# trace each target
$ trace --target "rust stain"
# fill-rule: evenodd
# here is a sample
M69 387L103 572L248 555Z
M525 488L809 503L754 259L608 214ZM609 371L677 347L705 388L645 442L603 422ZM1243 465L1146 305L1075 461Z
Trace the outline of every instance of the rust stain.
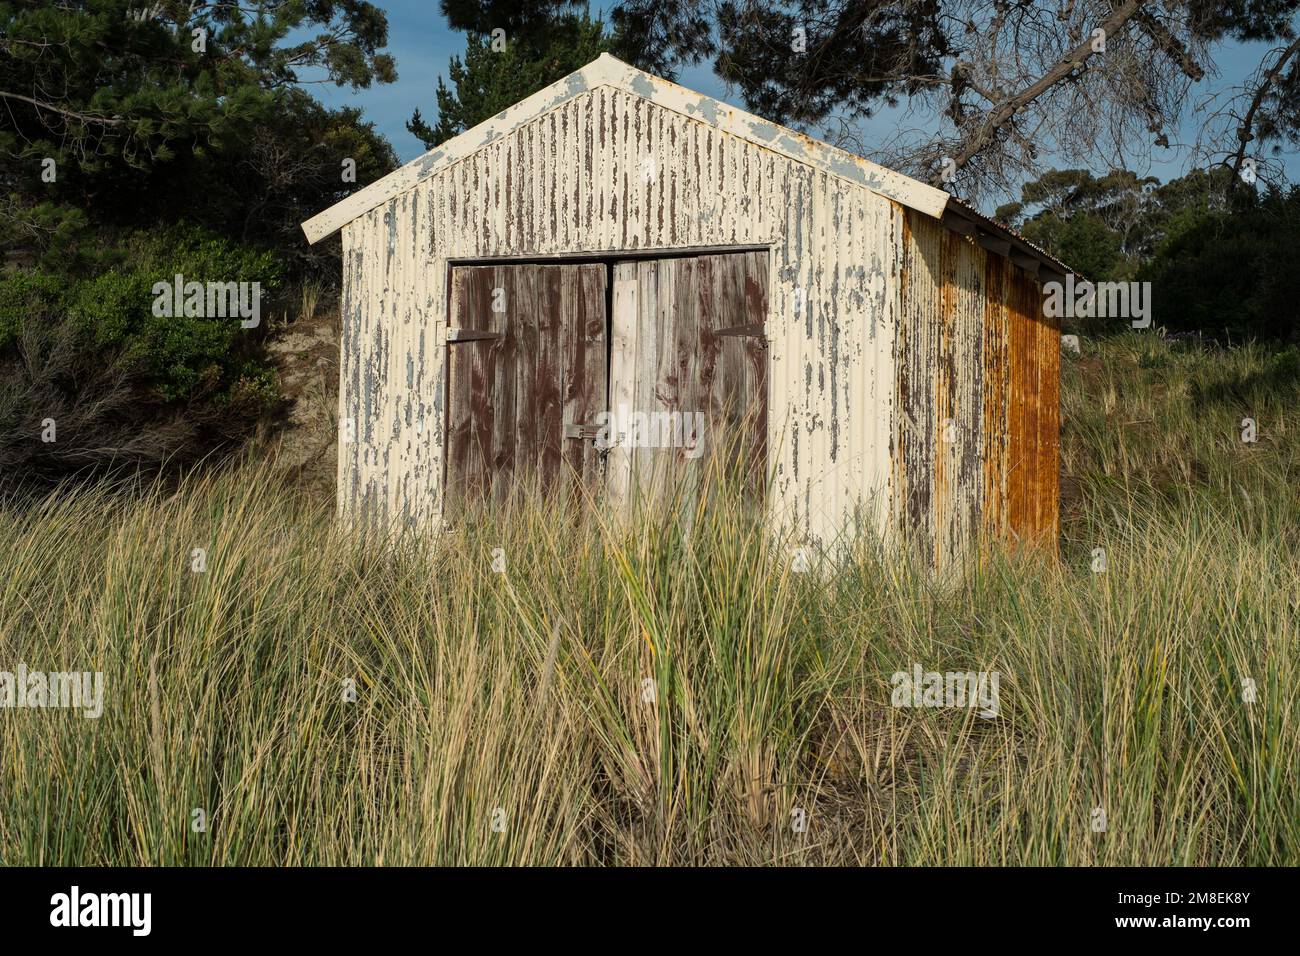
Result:
M1044 544L1055 549L1059 523L1059 327L1043 315L1041 293L1034 279L1017 266L1009 266L1010 335L1009 340L1010 383L1007 481L1009 513L1006 524L1011 535L1025 543Z
M981 530L986 539L1001 537L1004 530L1006 517L1006 492L1008 408L1008 359L1007 320L1008 314L1006 273L1009 265L1000 255L986 257L983 365L983 406L982 426L984 434L983 491Z
M1041 297L1036 281L1024 270L927 218L909 211L903 220L903 267L900 279L901 310L896 341L896 420L892 468L899 530L929 565L939 570L982 541L1004 538L1053 543L1059 527L1059 330L1041 315Z

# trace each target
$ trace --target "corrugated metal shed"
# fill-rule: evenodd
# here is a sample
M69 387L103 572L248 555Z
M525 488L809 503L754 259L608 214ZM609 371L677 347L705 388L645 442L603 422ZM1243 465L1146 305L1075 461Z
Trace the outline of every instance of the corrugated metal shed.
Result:
M338 505L345 520L434 528L444 517L448 469L449 331L467 324L452 315L452 275L471 265L608 260L612 292L618 262L720 253L764 254L744 268L765 270L761 316L749 318L766 341L767 484L775 515L800 527L811 541L830 546L863 515L880 534L904 533L937 565L985 533L1040 536L1057 527L1059 329L1043 318L1035 272L1063 273L1066 267L939 190L630 67L607 55L348 198L303 225L311 242L343 230L343 282ZM620 335L616 316L607 334Z

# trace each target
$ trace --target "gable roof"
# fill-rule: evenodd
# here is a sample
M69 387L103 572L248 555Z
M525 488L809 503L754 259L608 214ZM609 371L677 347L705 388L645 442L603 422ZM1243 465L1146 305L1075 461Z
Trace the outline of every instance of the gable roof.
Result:
M947 193L857 156L632 67L605 53L591 63L381 178L301 224L309 243L320 241L372 209L584 92L606 85L700 121L759 146L870 189L897 202L940 219L949 199Z
M988 219L944 191L845 151L645 72L604 53L594 61L412 161L301 224L310 244L322 240L376 207L581 94L605 85L694 119L746 141L875 192L887 198L932 217L1006 255L1012 250L1020 254L1011 258L1026 267L1044 265L1047 272L1064 274L1069 268L1010 229Z

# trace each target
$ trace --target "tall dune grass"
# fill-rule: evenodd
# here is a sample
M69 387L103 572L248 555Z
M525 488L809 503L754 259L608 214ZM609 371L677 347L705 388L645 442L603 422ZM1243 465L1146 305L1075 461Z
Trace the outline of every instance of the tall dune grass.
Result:
M303 502L258 465L134 493L87 488L0 510L0 669L102 670L106 704L99 720L60 710L0 710L0 861L11 864L1189 864L1296 864L1300 859L1300 575L1294 403L1267 407L1256 447L1232 444L1244 397L1226 398L1222 428L1195 405L1191 382L1271 367L1264 353L1207 360L1161 346L1154 365L1124 340L1067 368L1066 459L1075 495L1059 561L1036 553L998 552L941 588L863 539L836 569L792 570L791 540L776 540L727 499L622 528L536 500L466 520L445 536L387 548L335 529L328 509ZM891 707L891 675L920 663L926 671L998 671L999 711ZM1146 408L1104 407L1109 388L1151 404L1155 426L1129 425ZM205 549L206 571L192 571L193 549ZM1154 428L1179 450L1131 428ZM1106 571L1093 571L1094 548L1105 552Z

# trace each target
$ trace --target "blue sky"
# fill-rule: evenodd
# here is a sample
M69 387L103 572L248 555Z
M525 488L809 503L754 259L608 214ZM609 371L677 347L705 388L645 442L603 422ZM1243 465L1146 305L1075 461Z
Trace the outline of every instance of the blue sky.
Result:
M357 105L394 146L402 162L422 154L423 146L403 126L417 106L431 124L437 116L434 92L440 75L446 77L450 57L463 53L465 35L451 30L440 12L437 0L374 0L388 14L389 34L388 52L395 56L399 78L395 83L353 92L326 83L313 86L314 93L328 106ZM1253 44L1225 47L1215 65L1220 76L1200 82L1193 91L1193 102L1245 80L1267 47ZM734 91L729 91L707 65L684 68L676 79L681 85L744 108L745 104ZM1166 180L1185 173L1188 159L1186 150L1159 150L1150 168L1137 170ZM896 111L884 111L861 125L864 141L884 140L900 122ZM1188 143L1196 140L1198 122L1190 117L1170 141ZM1292 154L1284 158L1285 173L1292 182L1300 181L1300 156ZM592 4L593 11L600 11L606 4Z

